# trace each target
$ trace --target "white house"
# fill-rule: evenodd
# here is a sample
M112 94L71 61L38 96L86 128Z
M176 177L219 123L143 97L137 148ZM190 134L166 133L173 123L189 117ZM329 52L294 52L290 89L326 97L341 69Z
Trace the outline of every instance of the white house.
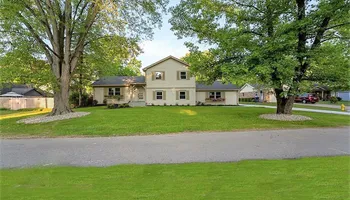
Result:
M243 99L251 99L257 97L259 97L259 101L264 102L277 102L275 94L272 88L266 88L258 84L251 84L247 83L241 87L240 94L240 98Z
M131 76L133 77L121 76L105 77L95 81L92 85L94 90L94 99L98 101L99 104L106 103L129 103L133 106L156 105L194 105L198 104L225 105L238 105L239 97L239 89L237 86L230 84L224 84L219 81L215 81L212 85L208 85L197 83L194 76L193 78L190 73L188 64L181 60L172 56L168 56L144 68L145 76Z

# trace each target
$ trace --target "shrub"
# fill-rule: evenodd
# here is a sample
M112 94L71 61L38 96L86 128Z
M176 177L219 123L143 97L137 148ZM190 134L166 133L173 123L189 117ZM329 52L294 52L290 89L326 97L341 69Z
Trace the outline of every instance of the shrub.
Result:
M177 103L174 105L178 106L180 104Z
M107 99L104 99L103 102L103 104L107 104Z
M334 104L338 102L338 101L337 97L333 96L331 97L330 98L330 102Z
M188 106L190 106L189 102L187 105Z
M116 108L114 104L107 104L107 108L110 109L115 109Z
M125 103L124 106L126 108L130 108L130 105L127 103Z
M92 105L95 106L99 103L98 102L97 100L93 100L93 101Z
M339 100L337 101L342 101L342 98L340 97L335 97Z
M76 107L79 105L79 94L78 92L74 92L70 95L69 100L70 104L73 104L75 108ZM83 92L81 99L81 107L88 106L88 94L84 93Z
M94 101L95 101L92 96L89 96L87 100L87 106L93 106L94 105Z
M164 106L167 106L166 102L165 104L164 102Z

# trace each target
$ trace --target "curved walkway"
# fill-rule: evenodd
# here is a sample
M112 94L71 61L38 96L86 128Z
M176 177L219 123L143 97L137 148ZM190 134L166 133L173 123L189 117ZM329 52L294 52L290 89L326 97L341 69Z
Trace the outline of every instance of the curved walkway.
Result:
M66 138L44 139L33 139L1 140L0 159L0 167L3 168L37 166L60 165L87 166L106 166L120 164L131 164L168 163L203 162L220 162L235 161L247 159L271 159L294 158L311 156L349 155L349 127L337 128L302 129L286 130L260 131L230 132L194 133L163 135L93 138Z
M315 109L299 108L293 107L292 110L298 111L315 112L320 113L335 114L342 115L346 115L350 116L350 112L344 111L339 111L323 110ZM240 106L251 107L256 107L271 108L276 109L276 106L257 105L245 104L239 104Z

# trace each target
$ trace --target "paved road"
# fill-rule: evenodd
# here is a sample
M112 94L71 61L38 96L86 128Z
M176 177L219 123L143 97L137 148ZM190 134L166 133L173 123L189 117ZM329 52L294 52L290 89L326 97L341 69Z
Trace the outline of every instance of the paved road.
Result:
M334 114L342 115L346 115L350 116L350 112L348 111L339 111L323 110L315 109L301 108L293 107L292 110L299 111L315 112L319 113ZM247 104L239 104L240 106L251 107L256 107L271 108L276 109L276 106L257 105Z
M55 165L96 166L105 166L128 163L137 163L141 164L152 163L169 163L229 161L236 161L246 159L265 159L292 158L309 156L349 155L349 133L350 127L345 128L285 130L234 132L204 133L195 133L149 136L112 137L96 138L68 138L34 139L1 140L0 164L0 168Z

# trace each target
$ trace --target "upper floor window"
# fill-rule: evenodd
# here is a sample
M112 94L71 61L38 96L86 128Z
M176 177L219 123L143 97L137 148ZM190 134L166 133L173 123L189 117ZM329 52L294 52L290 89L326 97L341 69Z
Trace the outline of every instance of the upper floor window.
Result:
M164 80L164 72L155 72L155 79L158 80Z
M177 74L177 80L189 80L190 76L189 78L189 73L186 71L178 71Z
M183 79L181 80L186 79L187 79L187 72L180 72L180 79Z

